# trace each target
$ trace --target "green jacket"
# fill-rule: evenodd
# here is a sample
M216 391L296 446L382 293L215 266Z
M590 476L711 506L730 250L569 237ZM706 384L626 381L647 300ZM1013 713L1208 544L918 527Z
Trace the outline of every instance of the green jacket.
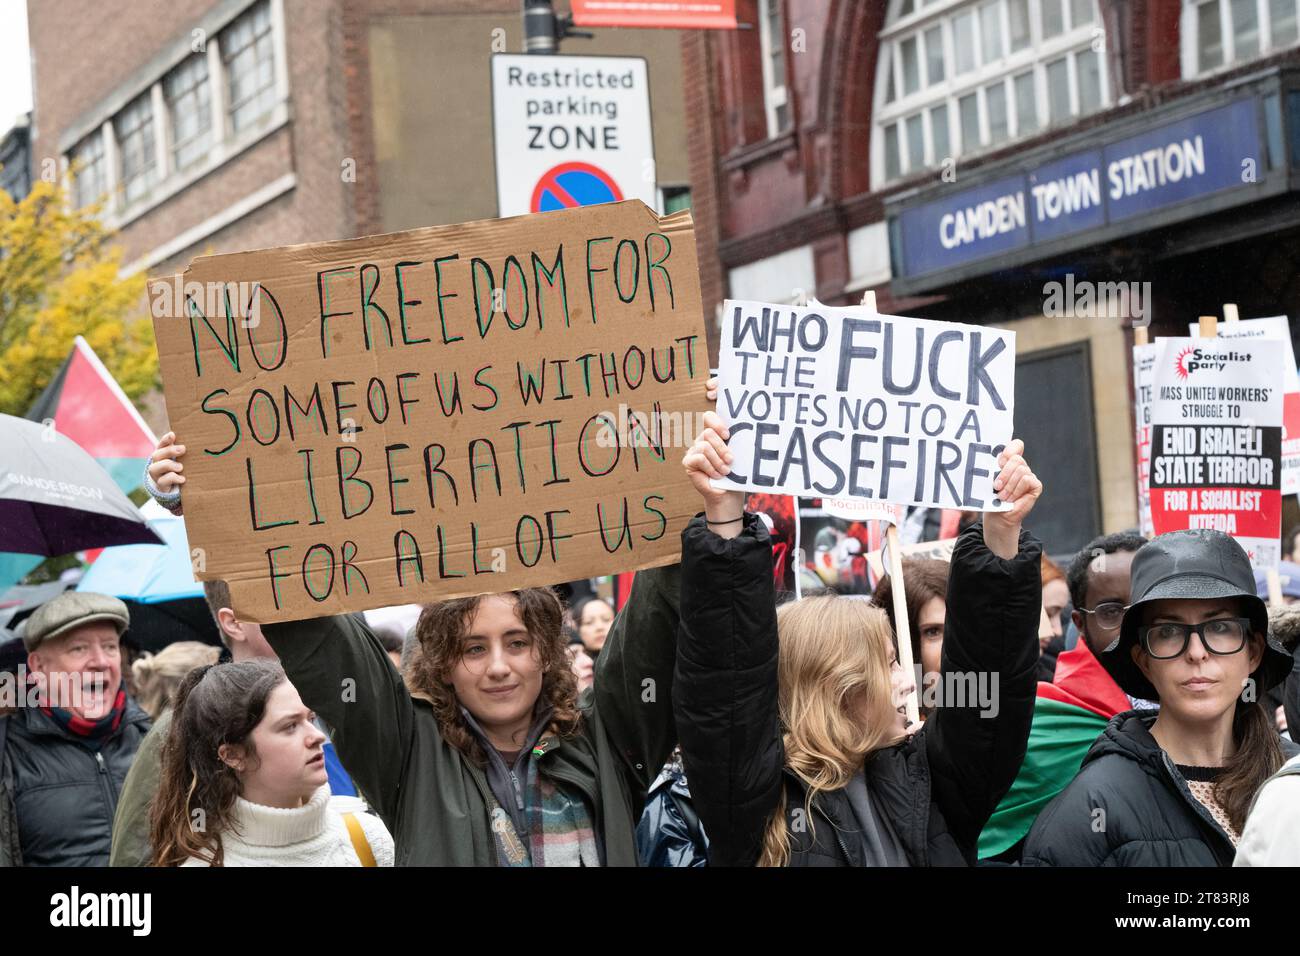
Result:
M162 748L170 731L173 711L169 708L157 718L141 743L121 790L113 825L109 866L141 867L150 865L152 855L150 843L150 804L157 791L160 779Z
M411 695L380 643L357 617L339 617L264 625L263 632L302 698L329 725L341 762L395 838L397 865L494 866L498 862L489 813L491 793L485 773L442 739L429 702ZM638 572L629 601L614 623L597 662L594 691L579 702L585 718L580 732L537 755L539 775L576 787L587 796L603 846L606 866L637 866L635 829L648 788L676 744L671 695L678 615L678 565Z

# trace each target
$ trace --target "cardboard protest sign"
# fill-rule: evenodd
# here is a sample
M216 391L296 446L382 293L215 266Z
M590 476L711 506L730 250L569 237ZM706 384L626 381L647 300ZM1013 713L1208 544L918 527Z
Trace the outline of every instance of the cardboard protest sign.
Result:
M1154 534L1151 519L1149 476L1150 464L1151 430L1152 380L1157 346L1153 343L1133 346L1133 359L1135 398L1136 450L1140 533L1148 538Z
M1150 479L1151 511L1155 534L1191 528L1211 528L1231 534L1244 548L1257 568L1276 567L1280 557L1282 376L1280 349L1265 340L1165 338L1157 340L1153 382Z
M1285 315L1230 322L1219 322L1217 330L1218 337L1231 339L1246 338L1260 338L1279 342L1282 355L1283 393L1282 494L1300 494L1300 374L1297 370L1288 319ZM1192 336L1196 335L1198 323L1189 323Z
M854 498L972 510L1003 510L991 486L998 471L996 457L1012 436L1015 360L1014 333L997 329L884 315L857 309L788 306L730 300L725 303L721 336L718 413L729 423L733 470L714 487L775 492L809 497Z
M265 622L554 583L667 563L680 556L679 531L700 505L679 463L698 430L707 366L692 222L687 212L660 219L638 201L531 216L196 259L183 277L150 284L170 422L185 445L185 513L190 541L202 557L197 577L226 579L241 618Z

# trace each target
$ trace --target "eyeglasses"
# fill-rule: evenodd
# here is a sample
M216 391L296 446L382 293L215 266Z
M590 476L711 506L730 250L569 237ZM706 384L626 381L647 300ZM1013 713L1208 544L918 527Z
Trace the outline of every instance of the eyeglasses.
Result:
M1141 636L1142 645L1153 659L1172 659L1181 656L1187 650L1193 632L1197 633L1207 652L1216 655L1231 655L1243 650L1252 622L1247 618L1226 618L1203 622L1199 624L1165 623L1154 625L1145 629Z
M1129 606L1109 602L1098 605L1095 609L1078 608L1082 613L1095 615L1098 626L1104 630L1113 630L1120 626L1124 614Z

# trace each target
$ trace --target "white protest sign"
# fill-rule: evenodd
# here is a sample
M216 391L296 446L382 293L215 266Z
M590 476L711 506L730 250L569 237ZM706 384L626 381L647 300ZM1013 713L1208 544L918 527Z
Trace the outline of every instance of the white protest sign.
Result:
M717 411L729 424L732 470L714 487L815 497L849 498L969 510L1006 510L991 486L998 472L996 457L1012 437L1015 363L1015 333L991 328L886 315L857 309L791 306L728 300L723 306Z
M1134 371L1136 446L1140 533L1150 538L1153 534L1150 505L1149 477L1151 430L1152 378L1157 346L1151 343L1133 346L1133 367Z
M1245 550L1256 568L1275 568L1280 558L1280 523L1281 519L1280 462L1283 375L1281 350L1267 340L1163 338L1156 341L1151 423L1150 503L1155 535L1186 529L1208 528L1231 534Z
M644 58L511 54L492 56L493 121L499 218L639 198L653 209L658 205L647 65Z
M1285 315L1231 322L1219 322L1217 331L1218 337L1227 339L1260 338L1282 342L1283 406L1282 472L1281 494L1300 494L1300 375L1297 370L1288 319ZM1193 336L1197 335L1198 323L1188 323Z

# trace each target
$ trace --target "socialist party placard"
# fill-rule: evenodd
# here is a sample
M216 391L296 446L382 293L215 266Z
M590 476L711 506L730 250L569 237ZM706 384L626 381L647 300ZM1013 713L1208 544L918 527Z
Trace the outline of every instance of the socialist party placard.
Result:
M715 487L828 498L847 498L970 510L1005 510L993 489L998 455L1012 437L1015 361L1014 332L818 305L803 307L730 300L725 303L720 348L718 413L730 424L731 474L714 482Z
M1222 338L1241 339L1267 339L1275 342L1282 355L1283 396L1282 482L1281 489L1283 495L1300 493L1300 375L1297 371L1288 318L1284 315L1231 322L1219 322L1217 335ZM1193 336L1197 334L1197 323L1190 323L1190 331Z
M1263 340L1181 338L1159 338L1153 375L1150 477L1150 507L1155 534L1192 528L1209 528L1226 532L1238 540L1257 568L1276 567L1280 556L1282 403L1283 381L1281 352L1276 344Z
M1140 532L1149 538L1153 533L1151 518L1149 480L1151 439L1152 378L1157 347L1154 343L1133 346L1133 361L1135 396L1136 453Z

